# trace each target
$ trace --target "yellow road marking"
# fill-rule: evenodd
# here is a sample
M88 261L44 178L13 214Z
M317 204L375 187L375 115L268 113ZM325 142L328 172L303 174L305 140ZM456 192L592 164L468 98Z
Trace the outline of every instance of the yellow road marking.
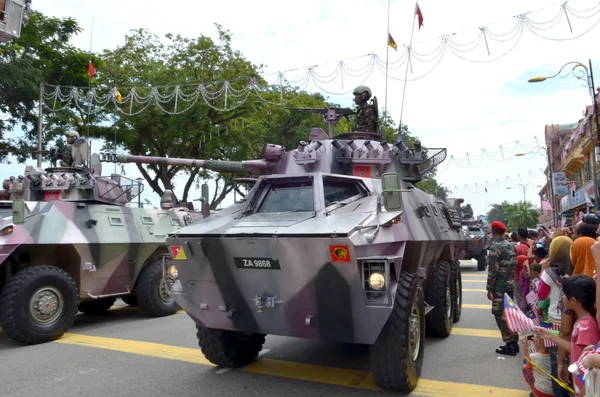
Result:
M501 334L499 330L488 330L484 329L466 328L459 328L453 327L450 335L471 336L477 337L496 338L502 338Z
M382 390L374 382L372 373L368 372L307 364L263 358L240 369L245 372L349 387L372 390ZM202 355L200 349L180 347L154 343L67 333L56 342L66 344L98 348L193 363L202 365L215 366ZM529 395L527 391L514 389L499 388L473 384L446 382L424 379L420 379L418 385L412 394L434 397L448 397L492 395L510 397L525 397ZM473 331L467 329L461 331ZM452 331L453 335L456 329Z
M475 280L464 280L463 278L462 283L486 283L487 281L487 279Z
M462 288L462 291L465 292L487 292L487 290L485 289L476 289Z
M462 306L463 308L482 309L487 309L491 310L491 304L467 304L463 303Z
M384 391L375 384L372 373L362 371L329 367L263 358L242 368L241 371L246 372L294 379L363 389ZM441 396L448 397L493 395L511 397L525 397L529 395L529 391L521 390L491 387L471 384L438 381L421 378L412 394L434 397Z
M487 274L483 272L477 273L462 273L461 271L461 276L465 277L487 277Z
M93 336L78 334L67 333L62 337L54 342L59 343L99 348L103 349L168 359L213 366L203 355L199 349L186 348L169 345L148 342Z

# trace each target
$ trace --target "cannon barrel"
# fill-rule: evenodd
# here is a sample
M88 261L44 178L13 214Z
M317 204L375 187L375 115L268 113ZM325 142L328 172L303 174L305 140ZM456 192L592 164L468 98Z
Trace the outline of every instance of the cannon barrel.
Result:
M135 155L126 154L100 153L99 158L100 162L127 163L156 164L160 164L199 168L203 168L218 172L239 173L243 173L253 169L268 169L275 165L275 164L262 160L232 161L173 158Z

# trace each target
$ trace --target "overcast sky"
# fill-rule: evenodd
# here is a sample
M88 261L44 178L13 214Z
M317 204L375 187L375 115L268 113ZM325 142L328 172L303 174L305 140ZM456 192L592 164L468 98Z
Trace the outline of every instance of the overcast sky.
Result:
M267 80L275 82L279 70L299 69L285 74L288 80L298 80L305 72L307 66L326 64L315 69L319 74L326 75L333 71L337 61L377 52L385 61L386 51L387 0L306 0L300 3L289 3L273 0L200 2L191 0L178 2L121 0L100 3L87 0L55 0L48 2L33 0L33 7L46 14L58 17L74 16L84 30L72 43L89 51L92 20L94 24L92 51L97 52L121 45L129 29L147 28L160 35L170 32L192 37L202 34L216 37L215 22L232 32L233 48L239 50L254 64L266 64ZM497 150L500 145L514 146L516 139L532 145L534 135L543 143L544 124L577 122L591 99L588 90L576 78L554 79L534 85L526 82L532 76L555 74L566 62L577 61L587 64L591 56L597 72L600 64L597 48L599 27L572 41L541 39L525 27L520 42L507 55L493 62L470 62L462 60L447 50L432 72L407 85L402 121L427 147L448 148L448 154L463 158L465 151L477 155L479 149ZM419 31L415 26L413 44L417 53L431 53L440 43L439 37L454 33L452 40L456 43L468 43L477 37L479 27L486 26L494 34L509 32L516 24L515 15L544 8L528 15L535 21L544 22L553 18L560 8L553 1L545 0L486 2L471 0L440 1L422 0L418 3L424 16L424 25ZM491 203L523 200L521 187L506 189L506 184L499 189L488 187L488 193L475 193L474 183L522 175L522 182L533 184L526 189L526 199L539 206L538 185L544 185L545 156L534 154L503 161L494 161L488 158L468 164L441 164L437 179L473 206L476 215L484 213ZM400 49L409 43L414 11L413 1L391 1L390 31ZM332 101L347 106L351 105L352 93L341 95L328 94L350 91L365 79L346 76L325 84L319 88L311 83L306 90L323 92ZM599 14L587 19L571 17L572 35L565 17L553 28L539 33L559 39L573 38L587 30L600 18ZM405 65L398 69L390 69L388 83L388 109L396 123L400 118L403 84ZM474 61L484 61L496 58L514 45L515 40L500 44L488 38L490 57L482 40L476 50L460 54ZM384 108L385 74L376 68L365 81L379 99L380 109ZM413 78L422 76L437 63L412 60ZM574 0L567 3L576 10L586 10L595 6L598 0ZM23 165L2 165L1 177L22 173ZM367 57L346 61L348 68L359 69L368 62ZM134 165L126 168L128 177L139 177ZM158 200L148 187L144 196L157 204ZM390 49L390 62L396 61L401 55ZM600 85L600 72L596 73L596 86Z

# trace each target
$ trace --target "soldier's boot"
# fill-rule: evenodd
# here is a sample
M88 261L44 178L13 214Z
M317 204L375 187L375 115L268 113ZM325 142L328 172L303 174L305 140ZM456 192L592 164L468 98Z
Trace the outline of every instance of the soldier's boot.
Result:
M505 346L501 346L498 350L497 348L495 353L505 355L516 356L519 352L520 351L519 346L517 342L508 342Z

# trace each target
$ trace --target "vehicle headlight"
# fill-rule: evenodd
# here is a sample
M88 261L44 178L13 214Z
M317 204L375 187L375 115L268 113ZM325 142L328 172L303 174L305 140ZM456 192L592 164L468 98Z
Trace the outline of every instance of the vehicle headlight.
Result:
M6 226L8 227L4 227L1 231L0 229L0 236L3 236L8 235L12 233L14 229L13 226Z
M171 278L175 280L176 279L178 278L178 271L175 265L170 265L168 269L168 273Z
M370 287L376 290L382 290L385 285L385 277L380 273L374 273L370 275L369 279L369 283Z
M471 235L470 233L469 238L474 238L475 237L472 233Z

